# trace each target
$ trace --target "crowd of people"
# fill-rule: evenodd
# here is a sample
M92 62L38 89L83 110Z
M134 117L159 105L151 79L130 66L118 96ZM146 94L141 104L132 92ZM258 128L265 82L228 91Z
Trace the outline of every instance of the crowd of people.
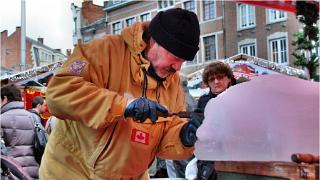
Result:
M1 139L5 149L2 153L2 155L9 156L21 166L23 170L27 172L32 178L39 178L39 167L40 165L35 156L34 149L34 135L35 137L34 124L37 123L41 123L40 119L39 114L42 108L40 103L45 103L41 97L36 97L33 101L33 109L29 111L24 109L24 102L22 101L21 92L15 85L9 85L1 88Z
M157 165L151 166L154 161L163 161L167 170L168 178L185 178L186 167L190 160L195 158L193 154L196 138L196 132L203 120L203 114L206 105L209 100L216 97L236 83L232 71L228 65L220 62L215 62L206 66L203 73L203 81L210 90L208 94L204 95L197 101L190 95L187 86L187 78L178 74L183 62L193 60L198 50L200 31L197 16L192 12L177 8L158 13L150 22L137 22L130 27L125 28L120 35L110 35L76 47L73 53L51 80L48 86L45 100L41 97L35 97L32 103L32 109L28 111L24 109L20 91L13 85L1 87L1 136L7 150L7 155L13 157L32 178L47 179L149 179L152 166L157 169ZM33 153L34 135L34 124L41 122L39 114L43 112L46 102L53 116L42 129L46 130L50 136L41 161L37 161ZM196 179L215 179L214 162L198 161ZM187 118L171 115L183 111L194 112Z

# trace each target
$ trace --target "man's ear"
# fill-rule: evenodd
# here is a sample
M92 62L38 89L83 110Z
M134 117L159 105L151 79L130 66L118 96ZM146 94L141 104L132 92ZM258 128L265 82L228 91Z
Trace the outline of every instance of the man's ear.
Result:
M155 40L151 37L149 43L149 47L151 48L156 44Z
M40 109L41 108L41 104L37 104L36 109Z
M146 48L146 53L148 54L150 49L153 48L154 44L155 46L156 44L155 40L151 37L148 44ZM147 56L148 56L148 55L147 54Z
M1 99L1 105L3 105L7 103L8 101L7 95L6 97L5 95L3 99Z

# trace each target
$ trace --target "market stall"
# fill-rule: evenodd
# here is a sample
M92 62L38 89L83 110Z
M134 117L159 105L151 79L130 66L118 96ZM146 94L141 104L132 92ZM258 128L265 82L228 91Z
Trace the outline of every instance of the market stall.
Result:
M21 90L22 94L22 98L25 105L25 109L28 110L32 108L32 101L34 97L39 96L43 97L45 99L47 86L51 78L59 67L61 67L64 62L65 61L60 61L44 66L38 67L25 71L19 73L4 77L1 77L1 86L4 86L10 84L15 84ZM47 107L44 113L40 114L42 121L42 123L44 126L51 115L48 108Z

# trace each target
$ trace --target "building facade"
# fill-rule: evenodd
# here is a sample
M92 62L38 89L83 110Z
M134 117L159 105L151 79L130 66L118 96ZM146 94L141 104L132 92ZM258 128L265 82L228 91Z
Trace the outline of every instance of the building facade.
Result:
M82 3L82 7L78 7L73 3L71 4L71 8L73 16L74 25L73 32L73 44L74 46L79 43L86 43L92 40L93 39L101 37L105 35L106 33L106 24L105 13L103 10L103 6L101 6L93 4L92 0L84 0Z
M294 13L276 10L230 1L210 1L206 0L202 1L190 0L169 0L147 1L110 0L104 2L104 7L106 26L104 30L98 29L106 34L119 34L121 30L137 21L150 21L158 12L177 7L189 10L196 13L199 20L201 33L200 38L200 49L193 62L186 62L182 68L186 74L201 68L208 63L235 55L239 53L243 53L272 61L284 65L293 65L294 59L292 55L294 48L292 44L294 33L299 31L301 27Z
M6 30L1 32L1 75L7 75L16 73L22 70L20 59L21 53L20 45L21 43L21 28L16 26L16 31L12 33L12 34L8 36L8 31ZM53 49L49 47L44 44L44 39L39 37L36 41L26 36L26 63L25 70L46 65L63 60L64 60L68 57L62 53L60 49Z

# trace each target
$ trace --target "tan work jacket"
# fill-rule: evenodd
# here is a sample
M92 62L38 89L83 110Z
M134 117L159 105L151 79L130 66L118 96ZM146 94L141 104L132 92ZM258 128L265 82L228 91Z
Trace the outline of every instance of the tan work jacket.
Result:
M43 157L40 169L40 179L96 179L148 179L147 170L156 156L167 159L184 159L192 155L193 149L185 147L181 144L179 136L181 127L186 123L186 119L181 119L176 117L166 118L159 118L156 124L152 124L149 119L142 123L135 122L130 118L125 119L123 115L125 110L128 97L140 97L142 93L142 85L144 77L142 67L148 68L151 63L142 57L142 51L146 48L146 44L142 39L143 29L149 24L137 22L131 27L124 29L121 35L106 36L75 48L73 53L52 79L49 84L47 91L47 102L52 113L59 119L51 135ZM152 78L148 76L147 98L157 101L172 111L177 112L185 109L185 97L182 89L179 85L179 74L175 73L167 78L163 83L158 83Z

